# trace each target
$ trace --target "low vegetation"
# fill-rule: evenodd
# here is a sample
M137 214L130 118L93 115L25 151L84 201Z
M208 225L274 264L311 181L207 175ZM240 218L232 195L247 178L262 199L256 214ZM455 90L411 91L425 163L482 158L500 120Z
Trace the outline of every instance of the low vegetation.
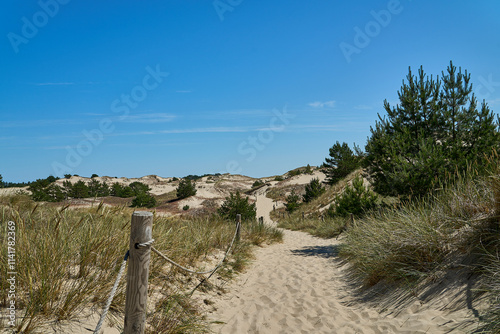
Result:
M238 190L235 194L230 192L230 196L226 198L224 202L218 210L219 215L224 219L229 220L234 220L237 214L241 214L242 221L255 221L256 217L256 207L255 203L250 203L248 198L241 195L239 191Z
M84 315L102 309L116 277L119 266L128 247L132 209L120 207L107 207L103 205L82 209L56 206L33 202L26 194L0 198L1 222L14 222L16 234L16 304L18 313L15 331L25 333L44 333L58 331L58 325L80 318ZM235 231L235 225L215 216L199 218L167 218L155 215L153 233L156 248L182 265L195 268L210 268L213 264L203 264L207 259L224 252L232 239ZM149 280L152 311L147 318L148 324L147 333L188 333L206 332L201 315L195 303L189 298L189 294L199 282L194 276L186 276L153 254ZM277 229L246 223L242 227L241 240L235 247L233 252L218 273L221 279L204 282L198 289L216 289L215 282L222 282L244 267L249 258L251 245L280 241L282 236ZM111 306L111 319L121 328L125 299L125 280L122 280ZM7 267L7 224L2 224L0 236L0 270L5 273L9 271ZM7 307L8 281L0 280L0 304L2 308ZM6 319L2 318L0 326L6 327Z
M178 199L182 199L190 197L195 195L197 191L196 188L194 181L188 178L184 178L186 179L181 179L177 188L176 191Z

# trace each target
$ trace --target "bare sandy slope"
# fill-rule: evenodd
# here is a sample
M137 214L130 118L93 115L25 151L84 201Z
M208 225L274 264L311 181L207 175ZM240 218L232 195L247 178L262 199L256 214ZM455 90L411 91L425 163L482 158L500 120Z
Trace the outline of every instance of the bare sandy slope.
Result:
M457 333L468 332L463 327L457 328L461 321L471 316L471 312L466 309L454 312L445 310L445 300L422 305L419 300L402 309L387 309L380 313L375 306L361 303L354 299L352 288L346 280L346 266L340 264L336 252L339 241L320 239L301 232L284 230L284 242L256 250L256 259L246 272L240 276L227 287L229 291L214 304L216 311L208 315L209 320L214 322L212 329L217 333L274 333L441 333ZM266 222L272 224L268 214L274 202L265 197L263 188L261 193L257 195L257 213L265 217Z

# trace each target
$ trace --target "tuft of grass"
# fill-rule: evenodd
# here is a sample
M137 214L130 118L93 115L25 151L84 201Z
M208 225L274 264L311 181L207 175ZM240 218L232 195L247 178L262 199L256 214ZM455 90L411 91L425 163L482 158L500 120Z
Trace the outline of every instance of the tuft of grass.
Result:
M97 310L102 310L115 279L129 243L130 221L133 210L125 207L110 207L101 204L91 208L74 208L35 203L23 194L9 197L0 197L0 272L9 272L7 257L7 233L10 221L15 223L16 273L16 307L18 311L14 331L25 333L45 333L50 330L51 325L76 320ZM183 266L200 269L213 268L213 257L224 253L232 239L235 231L235 225L222 220L216 216L192 218L186 217L168 218L155 215L153 230L156 248ZM188 297L183 298L196 282L196 277L186 275L157 256L151 255L149 285L154 296L149 304L152 316L148 316L148 328L155 333L169 333L194 332L202 327L200 314L194 311ZM241 269L251 255L250 245L278 241L277 232L271 229L250 229L241 234L241 242L237 244L224 266L234 271ZM111 313L120 329L124 309L126 280L122 278L111 307ZM0 280L0 309L8 307L8 281Z
M284 228L296 231L303 231L322 238L331 238L336 237L342 233L348 223L348 220L340 217L334 218L327 217L323 220L319 217L307 217L303 218L299 215L293 215L279 221L278 227Z

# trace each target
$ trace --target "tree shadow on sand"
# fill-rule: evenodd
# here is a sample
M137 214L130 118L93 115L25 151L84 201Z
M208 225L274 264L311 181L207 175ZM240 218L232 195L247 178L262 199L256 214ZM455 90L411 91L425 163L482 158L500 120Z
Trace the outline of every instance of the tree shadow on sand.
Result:
M413 284L406 284L402 282L391 282L381 281L373 286L367 287L365 283L357 277L358 276L347 267L345 281L352 292L352 298L346 305L365 303L371 305L380 312L396 316L407 309L416 302L424 307L434 307L438 310L452 312L467 308L473 316L457 324L450 332L458 330L476 333L471 327L478 327L478 323L481 319L479 307L486 298L483 290L481 277L468 266L464 265L450 269L442 270L440 274L436 274Z
M325 258L333 258L338 256L339 250L338 245L329 245L327 246L311 246L300 248L302 249L291 250L292 254L299 256L309 257L310 256L315 256Z

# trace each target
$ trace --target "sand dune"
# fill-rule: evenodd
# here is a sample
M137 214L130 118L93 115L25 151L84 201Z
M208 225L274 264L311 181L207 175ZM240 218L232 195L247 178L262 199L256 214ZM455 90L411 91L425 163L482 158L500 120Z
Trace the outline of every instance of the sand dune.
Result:
M228 292L216 298L207 318L214 332L231 334L244 333L406 333L463 333L471 331L465 326L458 326L465 320L471 318L472 312L465 308L455 311L447 309L445 296L434 302L424 303L417 300L408 304L404 308L388 307L381 311L372 303L362 303L354 297L352 285L347 280L347 268L337 257L338 240L316 238L305 233L284 230L284 243L255 249L255 260L248 268L226 287ZM205 177L197 182L198 195L178 202L179 206L200 207L205 199L221 200L235 189L249 189L255 179L242 176L225 175L217 179L209 179ZM275 186L305 185L314 177L325 177L317 170L314 175L300 175L281 182L266 180L269 184L257 190L249 197L257 202L257 217L263 216L266 224L274 224L268 215L276 203L266 196L266 192ZM138 179L120 179L105 177L98 179L105 182L118 182L129 184L134 181L141 181L151 186L153 193L160 194L174 190L176 186L171 180L154 176L149 176ZM90 318L80 319L80 323L59 327L58 333L87 333L89 329L93 329L98 318L95 312ZM103 328L105 334L119 332L107 325ZM86 180L78 177L72 177L71 181Z

